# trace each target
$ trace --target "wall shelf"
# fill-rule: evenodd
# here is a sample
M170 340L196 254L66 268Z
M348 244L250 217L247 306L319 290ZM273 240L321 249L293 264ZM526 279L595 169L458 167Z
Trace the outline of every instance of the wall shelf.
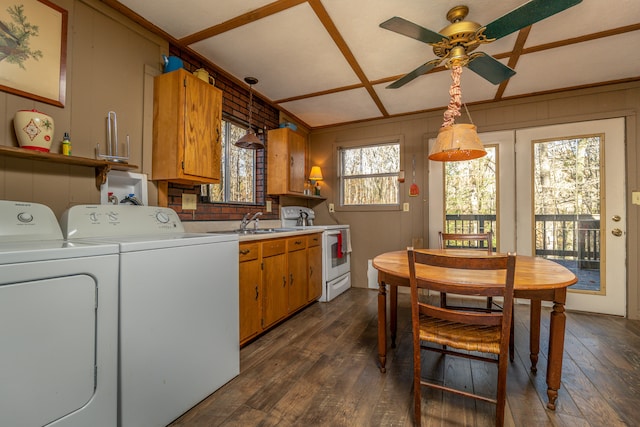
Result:
M138 166L126 163L113 162L104 160L93 159L75 156L65 156L61 154L40 152L39 151L7 146L0 146L0 156L19 158L71 165L91 167L95 168L96 180L96 186L98 190L106 181L107 175L110 170L120 170L125 171L138 169Z

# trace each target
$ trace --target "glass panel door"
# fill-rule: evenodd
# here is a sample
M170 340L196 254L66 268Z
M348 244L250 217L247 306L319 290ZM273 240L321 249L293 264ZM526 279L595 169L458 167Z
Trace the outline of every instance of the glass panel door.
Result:
M626 315L626 251L624 119L619 118L533 128L516 131L517 245L518 253L547 257L572 269L578 278L578 283L569 288L566 309L621 315Z

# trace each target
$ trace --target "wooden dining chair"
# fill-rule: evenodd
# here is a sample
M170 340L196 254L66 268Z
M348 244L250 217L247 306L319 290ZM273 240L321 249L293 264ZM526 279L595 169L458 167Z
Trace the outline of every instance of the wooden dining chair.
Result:
M452 248L485 250L489 253L493 252L493 232L481 233L447 233L439 232L439 247L442 249ZM493 306L493 299L489 296L486 300L486 309L491 310ZM447 306L447 298L446 293L441 293L440 297L442 306ZM453 245L448 242L455 242Z
M516 258L513 254L470 257L430 254L408 248L408 259L410 278L412 330L413 335L414 399L414 424L419 427L421 423L421 385L489 402L496 403L496 426L503 426L506 397L506 382L513 301L514 278ZM426 350L498 364L497 389L495 398L477 394L472 391L473 386L462 389L447 386L425 379L421 371L421 358L422 350ZM424 289L464 296L503 297L503 307L502 311L472 311L443 307L431 302L428 297L422 302L419 297L419 289ZM466 277L457 284L439 282L437 274L420 274L422 265L437 267L435 273L440 269L459 269L461 276ZM497 283L483 283L481 273L477 282L468 280L468 270L478 270L490 275L499 274L502 279ZM504 273L490 271L504 269Z
M472 249L485 250L490 254L494 252L493 247L493 232L481 233L447 233L439 232L439 247L442 249L453 248ZM514 336L514 320L512 315L511 321L512 325L509 347L510 359L512 362L515 357L515 352L514 345L515 341ZM475 310L477 307L469 306L449 306L447 302L447 297L446 293L440 293L441 306L445 307L462 309ZM486 297L486 311L490 311L494 309L493 297ZM502 307L495 305L495 309L502 310ZM453 245L448 242L455 242Z

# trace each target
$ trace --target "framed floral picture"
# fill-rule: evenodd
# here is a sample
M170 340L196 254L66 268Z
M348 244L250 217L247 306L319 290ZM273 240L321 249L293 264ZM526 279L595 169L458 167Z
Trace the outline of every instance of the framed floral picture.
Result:
M0 0L0 90L53 105L63 107L65 102L66 84L66 59L68 15L66 10L46 0Z

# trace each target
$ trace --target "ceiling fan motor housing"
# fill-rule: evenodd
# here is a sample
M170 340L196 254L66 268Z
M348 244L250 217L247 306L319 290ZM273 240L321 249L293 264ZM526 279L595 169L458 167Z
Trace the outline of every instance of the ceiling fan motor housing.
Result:
M442 58L447 57L452 49L457 46L462 46L467 53L476 49L479 45L488 41L479 30L483 27L476 22L464 20L468 13L469 9L465 6L458 6L451 9L447 14L447 19L452 23L439 31L439 33L447 38L433 44L433 51L437 56Z

